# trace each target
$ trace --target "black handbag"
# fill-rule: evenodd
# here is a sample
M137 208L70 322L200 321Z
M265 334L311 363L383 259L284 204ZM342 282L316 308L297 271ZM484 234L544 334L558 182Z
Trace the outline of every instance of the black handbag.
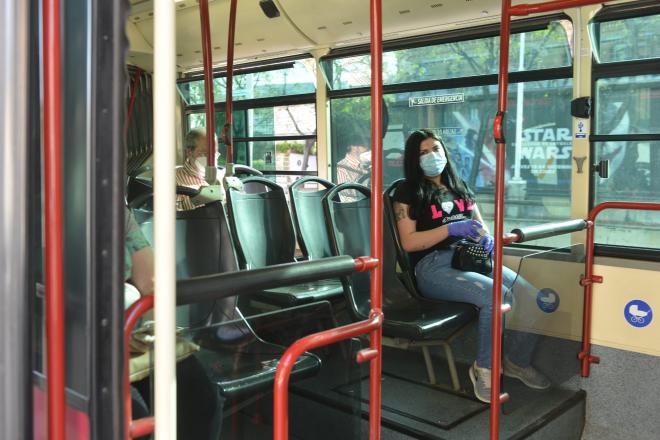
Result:
M453 268L465 271L469 271L484 274L490 274L492 271L492 259L491 255L487 253L484 247L480 244L465 240L457 242L451 264Z

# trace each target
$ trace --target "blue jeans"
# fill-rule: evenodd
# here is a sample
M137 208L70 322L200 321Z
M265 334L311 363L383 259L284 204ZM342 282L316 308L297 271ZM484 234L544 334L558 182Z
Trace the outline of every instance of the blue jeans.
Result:
M467 272L455 269L450 265L454 249L433 251L417 263L415 270L417 285L421 294L427 298L474 304L479 309L478 332L478 350L476 362L479 367L490 368L492 352L491 339L492 330L491 326L493 313L492 294L492 287L493 283L492 274L486 275L474 272ZM529 366L538 337L536 334L507 330L507 340L505 346L509 360L518 366L525 367ZM536 295L538 290L527 281L508 268L503 266L503 302L511 303L512 295Z

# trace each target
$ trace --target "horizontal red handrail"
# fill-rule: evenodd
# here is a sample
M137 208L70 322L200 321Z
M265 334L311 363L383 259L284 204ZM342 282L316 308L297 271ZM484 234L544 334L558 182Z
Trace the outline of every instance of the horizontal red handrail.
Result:
M593 275L595 228L595 221L598 215L605 210L612 209L645 210L660 211L660 203L615 202L605 202L593 207L589 214L588 221L592 225L587 231L587 238L585 264L585 274L580 282L584 287L583 310L583 318L582 349L578 356L581 362L581 377L588 377L590 373L590 364L595 363L599 363L599 358L590 354L591 346L590 342L591 338L592 302L592 285L596 282L602 282L602 277Z
M604 3L604 0L557 0L536 4L521 4L511 7L509 10L511 16L525 16L530 14L548 12L577 7Z
M302 354L310 350L335 343L377 330L382 327L383 319L382 310L372 310L368 320L363 321L309 335L297 341L286 350L278 365L276 372L274 390L274 440L288 440L288 387L291 372L296 361ZM370 360L374 360L378 357L374 357Z
M133 421L132 418L132 404L130 388L129 370L130 350L129 344L132 332L136 324L141 317L154 306L154 299L153 295L144 295L126 311L124 326L124 352L125 356L124 363L124 388L125 410L125 438L130 439L154 432L155 422L153 417L149 417Z

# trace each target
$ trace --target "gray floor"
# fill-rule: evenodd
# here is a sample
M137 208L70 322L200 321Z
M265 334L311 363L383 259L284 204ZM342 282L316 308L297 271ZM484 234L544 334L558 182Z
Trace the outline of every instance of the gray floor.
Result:
M601 364L592 365L590 377L582 380L582 384L588 395L587 402L586 423L583 440L617 440L630 438L637 440L660 440L660 358L616 349L594 346L591 353L601 357Z

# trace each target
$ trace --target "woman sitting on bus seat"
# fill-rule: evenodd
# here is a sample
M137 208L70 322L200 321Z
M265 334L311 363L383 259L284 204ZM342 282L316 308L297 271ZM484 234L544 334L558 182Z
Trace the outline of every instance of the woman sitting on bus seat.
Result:
M411 264L415 269L417 284L422 294L429 298L471 303L479 308L478 337L478 355L469 372L476 397L483 402L490 402L491 364L491 325L493 309L492 300L492 274L486 275L454 269L451 265L454 244L463 238L478 240L489 254L493 252L494 240L485 227L471 191L458 175L450 161L444 144L430 130L416 130L408 138L405 145L404 162L405 181L398 187L393 199L396 221L403 249L410 253ZM531 365L531 360L537 337L531 334L511 331L507 345L510 349L503 361L504 375L519 379L529 387L537 389L547 389L551 382ZM537 289L513 271L503 267L503 286L506 297L515 282L516 295L536 295Z

